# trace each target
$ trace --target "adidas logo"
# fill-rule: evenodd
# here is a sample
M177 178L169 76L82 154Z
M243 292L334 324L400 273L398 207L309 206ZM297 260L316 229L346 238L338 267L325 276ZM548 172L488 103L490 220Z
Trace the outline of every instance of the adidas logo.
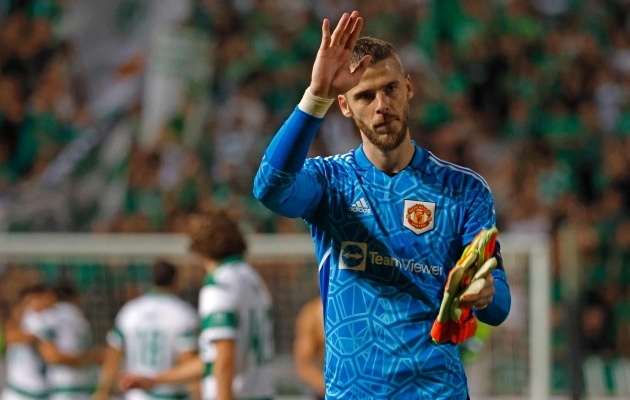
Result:
M357 213L363 213L367 214L371 213L371 211L368 204L367 203L364 198L361 198L360 200L353 204L349 207L349 211Z

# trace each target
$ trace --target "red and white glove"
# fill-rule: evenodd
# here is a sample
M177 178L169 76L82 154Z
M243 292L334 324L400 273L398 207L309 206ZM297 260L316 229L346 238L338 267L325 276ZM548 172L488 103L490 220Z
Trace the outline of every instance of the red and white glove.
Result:
M465 249L461 257L449 273L445 287L444 294L438 315L433 325L431 332L432 339L437 343L451 342L455 344L460 343L473 336L477 328L477 323L471 307L460 307L460 302L470 296L478 293L483 289L485 277L497 266L497 262L493 255L495 248L498 231L495 227L487 230L482 230Z

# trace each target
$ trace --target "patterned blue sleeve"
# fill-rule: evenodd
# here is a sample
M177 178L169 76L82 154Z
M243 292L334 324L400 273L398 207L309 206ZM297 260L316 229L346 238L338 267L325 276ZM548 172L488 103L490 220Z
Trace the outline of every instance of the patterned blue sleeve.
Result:
M479 320L489 325L496 326L500 325L505 320L509 314L511 306L511 296L507 280L507 276L504 269L500 249L500 243L497 241L494 256L497 260L497 267L491 273L494 279L495 293L492 302L484 310L478 310L474 309L474 313Z
M486 229L496 225L496 219L492 195L485 181L474 181L467 191L468 197L466 201L467 205L466 215L464 225L463 245L470 243L481 229ZM494 279L495 293L492 301L484 310L474 310L475 314L480 321L490 325L496 326L502 323L508 316L511 306L511 296L507 279L500 253L500 245L497 241L497 248L494 255L499 263L500 267L491 272Z
M492 326L498 326L506 319L509 314L511 306L511 295L510 293L506 275L504 271L495 270L491 273L494 278L495 293L492 302L485 309L481 310L474 309L474 312L477 318L482 322Z
M265 154L270 165L280 171L294 173L301 170L306 159L308 151L311 145L317 130L323 121L323 118L317 118L303 111L296 107L294 111L285 122L278 132L274 137L268 147Z
M269 209L281 215L292 218L302 217L307 218L315 213L321 200L326 184L321 174L314 168L305 167L306 156L315 134L323 119L314 117L296 108L292 114L273 139L267 150L254 180L254 195L259 200Z
M478 181L473 181L477 184L467 188L465 200L466 204L464 227L464 232L462 238L462 246L465 246L471 242L481 229L487 229L497 224L496 223L493 200L492 195L489 189Z

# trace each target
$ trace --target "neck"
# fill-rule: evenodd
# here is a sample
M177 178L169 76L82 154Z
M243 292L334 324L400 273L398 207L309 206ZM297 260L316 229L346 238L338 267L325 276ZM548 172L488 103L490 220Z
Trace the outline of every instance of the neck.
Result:
M369 161L377 168L385 173L398 173L408 166L415 152L415 148L409 137L409 132L406 138L395 150L383 151L376 147L368 140L363 140L363 146L364 152Z
M219 261L210 259L208 258L204 258L203 261L203 266L206 272L209 273L213 271L214 271L219 264Z
M161 293L173 293L174 291L172 287L170 286L156 286L152 289L156 292Z

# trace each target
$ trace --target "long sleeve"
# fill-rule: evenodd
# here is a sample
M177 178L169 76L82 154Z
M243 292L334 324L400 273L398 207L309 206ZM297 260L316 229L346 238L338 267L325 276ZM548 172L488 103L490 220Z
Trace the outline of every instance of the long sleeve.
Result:
M511 296L505 271L501 269L496 269L491 273L494 278L495 293L492 301L484 310L474 310L475 316L482 322L494 326L500 325L508 316L511 306Z
M467 245L477 233L483 228L488 228L496 224L493 199L485 181L475 179L474 184L467 192L469 196L466 203L468 208L466 220L464 227L464 240ZM497 242L494 255L497 259L498 265L496 269L491 272L494 279L495 293L492 302L483 310L474 310L475 314L480 321L487 324L495 326L500 325L508 316L511 306L511 295L500 251L500 238ZM472 190L475 186L478 190Z
M305 217L313 214L316 210L322 197L326 183L323 178L315 169L305 166L306 157L316 132L323 120L306 113L297 107L280 129L270 144L266 151L254 181L254 196L271 210L287 217Z

